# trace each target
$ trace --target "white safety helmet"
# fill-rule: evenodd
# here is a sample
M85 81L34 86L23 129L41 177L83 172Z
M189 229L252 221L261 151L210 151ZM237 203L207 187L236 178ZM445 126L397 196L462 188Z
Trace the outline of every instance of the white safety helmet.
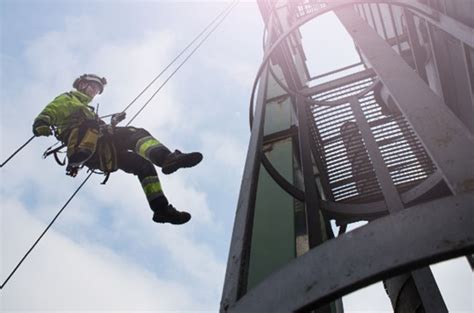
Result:
M73 86L76 89L78 89L79 85L83 82L95 82L99 84L100 86L100 90L99 94L101 94L103 91L104 87L107 83L107 81L104 77L100 78L100 77L94 74L83 74L74 81Z

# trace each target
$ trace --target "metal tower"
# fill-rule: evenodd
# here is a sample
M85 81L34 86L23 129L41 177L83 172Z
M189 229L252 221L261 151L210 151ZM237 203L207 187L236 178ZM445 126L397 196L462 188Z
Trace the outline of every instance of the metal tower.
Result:
M331 0L259 0L258 4L265 24L264 57L255 82L250 107L251 136L236 214L221 304L221 312L343 312L339 297L382 279L395 312L448 312L428 265L465 254L472 264L474 245L473 217L474 199L474 2L470 0L449 1L437 0ZM324 14L334 14L352 38L361 61L315 77L310 76L306 61L318 56L305 54L300 27ZM367 225L346 233L347 224L368 220ZM331 220L339 227L339 234L333 234Z

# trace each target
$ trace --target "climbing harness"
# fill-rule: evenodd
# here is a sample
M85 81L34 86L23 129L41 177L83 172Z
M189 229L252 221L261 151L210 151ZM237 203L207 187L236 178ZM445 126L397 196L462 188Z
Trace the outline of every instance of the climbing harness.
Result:
M55 148L54 147L60 143L62 142L58 141L52 146L48 147L44 153L43 152L43 157L45 160L48 156L53 155L55 160L60 166L64 166L66 163L66 158L63 159L63 161L60 160L58 156L59 153L66 153L60 151L67 146L63 142L59 147Z

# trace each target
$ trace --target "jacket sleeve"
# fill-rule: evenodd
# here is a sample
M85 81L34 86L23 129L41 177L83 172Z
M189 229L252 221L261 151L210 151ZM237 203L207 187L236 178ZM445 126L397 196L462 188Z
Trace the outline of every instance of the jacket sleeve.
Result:
M67 100L65 96L61 95L56 98L45 107L40 114L36 117L35 122L39 120L44 122L51 126L53 125L57 125L59 121L62 111L64 111L64 107L66 103L65 103Z

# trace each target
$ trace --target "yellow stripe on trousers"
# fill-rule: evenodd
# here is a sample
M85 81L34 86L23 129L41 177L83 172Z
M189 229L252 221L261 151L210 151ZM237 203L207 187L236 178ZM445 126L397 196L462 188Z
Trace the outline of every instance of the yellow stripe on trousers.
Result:
M150 176L145 178L141 181L142 187L148 200L150 201L159 197L159 196L163 196L163 193L161 185L157 176Z
M135 149L138 154L147 159L149 159L148 153L149 149L160 146L161 144L160 142L151 136L148 136L141 139L137 142L136 149Z

